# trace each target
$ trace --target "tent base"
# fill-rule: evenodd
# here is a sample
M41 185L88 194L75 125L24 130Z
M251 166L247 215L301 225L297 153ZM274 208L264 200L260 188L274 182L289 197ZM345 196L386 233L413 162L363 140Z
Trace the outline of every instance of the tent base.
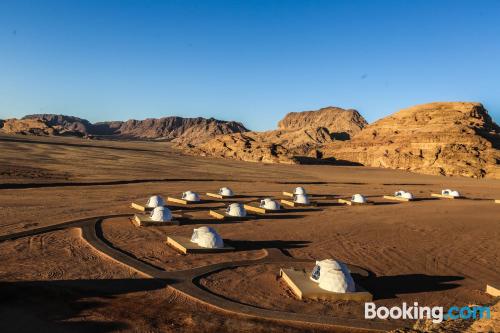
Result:
M240 220L244 220L248 219L248 216L243 217L235 216L231 216L227 214L225 210L210 210L209 213L209 215L219 220L232 220L236 221Z
M146 207L146 206L135 203L131 203L130 207L136 210L143 212L150 210L152 209L148 207Z
M174 216L174 220L167 222L160 222L152 220L149 216L145 215L138 215L136 214L131 220L132 223L137 227L157 226L176 225L180 225L180 222L177 220L178 216Z
M454 196L446 195L434 193L432 193L431 196L434 197L450 199L465 199L465 197L464 196L460 196L456 197Z
M494 285L488 284L486 287L486 293L490 295L495 297L499 297L500 295L500 285Z
M338 203L344 204L352 206L353 205L368 205L372 204L372 202L360 203L345 199L338 199Z
M195 204L199 204L204 203L202 200L198 201L190 201L183 199L171 197L167 197L167 201L184 205Z
M167 239L166 244L182 254L197 253L214 253L221 252L234 251L235 247L225 246L222 248L207 248L201 247L197 244L190 241L190 239L186 237L176 236L168 236Z
M206 194L207 196L219 199L224 199L235 198L235 196L227 196L215 193L213 193L207 192Z
M404 201L408 202L409 201L413 201L416 199L410 199L397 196L392 196L387 195L383 196L384 199L400 201Z
M292 207L313 207L317 206L317 203L315 202L311 202L308 204L297 203L293 201L281 199L281 204Z
M244 204L244 206L245 210L250 211L255 213L264 214L269 214L282 212L286 211L284 209L272 210L248 204Z
M373 297L372 294L365 290L356 283L356 288L357 292L341 293L331 292L320 288L318 283L312 281L307 273L303 270L287 269L282 268L280 271L280 276L296 296L299 300L308 299L321 299L337 301L342 300L362 302L372 301Z

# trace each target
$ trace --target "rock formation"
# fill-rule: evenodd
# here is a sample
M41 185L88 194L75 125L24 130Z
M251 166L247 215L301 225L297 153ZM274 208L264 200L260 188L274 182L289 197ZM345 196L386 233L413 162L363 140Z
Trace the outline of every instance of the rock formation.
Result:
M187 153L195 155L229 158L247 161L273 163L297 163L306 158L315 159L322 156L318 149L324 143L340 140L348 140L350 136L359 132L367 123L363 117L355 110L346 110L339 108L329 107L315 111L295 112L287 114L278 124L279 129L273 131L240 133L218 136L211 140L195 146L191 145L186 149Z
M335 158L359 163L368 166L398 169L436 175L456 175L479 178L484 177L500 178L500 127L495 124L481 103L450 102L448 103L434 103L419 105L402 110L392 115L377 121L363 129L348 142L339 143L335 142L324 145L322 152L324 158Z
M55 135L57 132L57 130L49 126L46 121L35 119L18 120L16 119L8 119L3 122L3 125L0 130L5 133L13 134L34 135Z
M93 136L104 136L117 139L138 139L171 141L186 144L195 144L206 141L218 135L248 131L241 123L230 121L223 121L214 119L196 118L167 117L155 119L102 122L93 124L86 120L77 117L51 114L36 114L26 116L21 119L9 119L1 130L6 133L19 134L50 135Z
M331 136L336 139L345 140L349 139L351 135L358 133L363 128L367 125L366 120L355 110L350 109L346 110L335 107L328 107L315 111L290 112L278 123L278 129L286 131L294 131L301 130L305 128L310 129L315 129L322 128L327 129Z

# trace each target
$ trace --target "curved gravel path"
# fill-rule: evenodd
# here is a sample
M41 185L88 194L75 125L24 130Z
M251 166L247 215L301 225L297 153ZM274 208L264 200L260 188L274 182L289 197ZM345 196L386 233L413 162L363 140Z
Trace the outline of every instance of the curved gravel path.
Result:
M163 280L168 284L168 288L171 288L193 300L216 308L222 311L242 316L286 322L292 322L302 324L317 324L345 330L364 332L379 332L397 328L394 324L386 321L362 320L357 319L339 318L332 316L319 316L308 314L270 310L239 303L216 295L201 287L197 282L204 276L226 269L230 269L245 266L264 264L288 264L294 262L311 262L307 259L299 259L288 256L278 249L265 249L267 255L260 259L226 262L185 270L168 272L157 268L147 263L137 259L114 247L106 239L102 231L101 224L103 220L116 217L129 217L134 214L115 214L111 215L98 216L63 222L56 225L0 236L0 241L10 240L44 233L71 227L82 228L82 238L103 255L121 264L128 266L146 277ZM368 273L361 268L353 267L364 272Z

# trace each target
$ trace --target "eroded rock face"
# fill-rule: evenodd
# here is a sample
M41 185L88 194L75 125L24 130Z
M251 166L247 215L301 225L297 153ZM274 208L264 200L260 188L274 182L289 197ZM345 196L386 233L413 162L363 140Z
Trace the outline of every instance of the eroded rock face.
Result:
M335 139L345 140L350 138L350 136L357 133L368 124L364 118L360 115L358 111L351 109L347 109L347 110L335 107L327 107L316 111L292 112L287 114L278 124L279 129L288 131L301 130L305 128L311 128L315 129L320 128L325 128Z
M246 161L272 163L298 163L301 157L309 157L314 159L321 156L318 149L321 145L338 140L347 140L352 135L359 132L367 123L365 119L355 110L347 110L331 107L315 111L295 112L287 114L278 124L279 130L260 132L249 132L218 136L211 140L195 146L190 146L184 149L188 154L236 159Z
M51 114L37 114L26 116L20 120L16 119L8 120L8 127L2 129L5 133L24 134L53 135L88 136L105 136L120 139L142 139L171 141L186 144L194 144L206 141L218 135L248 131L241 123L230 121L223 121L214 119L196 118L168 117L157 119L136 120L103 122L93 124L86 120L77 117Z
M46 121L35 119L17 120L19 119L8 119L3 122L3 126L1 128L2 132L10 134L35 135L47 136L50 135L56 135L58 131L49 126Z
M97 124L100 126L107 124L110 129L112 129L113 135L118 135L124 137L147 139L161 139L180 143L191 144L195 144L206 141L218 135L224 134L244 132L248 131L241 123L230 121L223 121L212 118L208 119L199 117L198 118L164 117L166 118L139 120L129 120L120 124L119 122L101 123Z
M500 178L499 164L500 160L500 128L494 123L481 103L455 102L447 103L434 103L419 105L405 109L373 123L354 136L350 141L340 144L336 142L326 144L322 149L323 158L333 158L355 162L368 166L398 169L436 175L456 175L479 178L484 177Z

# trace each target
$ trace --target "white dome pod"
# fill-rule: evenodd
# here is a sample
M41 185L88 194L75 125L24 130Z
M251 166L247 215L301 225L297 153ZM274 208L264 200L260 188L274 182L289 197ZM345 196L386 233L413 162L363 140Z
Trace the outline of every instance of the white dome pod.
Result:
M297 195L307 195L307 194L306 190L302 187L296 187L294 190L294 194Z
M366 203L367 201L366 197L362 196L364 195L358 194L354 194L351 199L352 202L359 203Z
M183 199L190 202L199 202L200 200L200 198L198 194L192 191L187 191L182 193L182 199Z
M446 195L454 197L460 197L460 193L458 191L449 189L444 189L446 190L442 190L441 194L444 195Z
M270 210L279 210L281 207L278 201L274 200L270 198L266 198L260 201L260 207L263 208Z
M233 203L228 206L226 211L228 215L238 217L245 217L246 215L246 211L241 203Z
M355 290L355 284L348 268L344 263L331 259L325 259L327 260L317 261L311 276L311 280L319 283L319 287L326 290L339 293L354 292Z
M154 208L150 215L151 220L158 222L169 222L172 220L172 216L171 212L168 208L163 206L159 206Z
M297 203L302 204L306 204L306 205L310 203L309 200L308 196L305 194L295 194L294 197L294 202Z
M201 247L208 248L224 248L224 243L222 239L218 233L212 228L204 226L193 230L193 234L190 241L197 244Z
M401 190L394 193L396 194L393 194L397 197L401 197L407 199L412 199L414 198L412 194L412 193Z
M146 204L147 207L150 208L160 207L165 205L164 199L161 196L157 195L152 195L148 200Z
M232 190L230 188L226 187L223 187L219 189L219 194L225 196L233 196L234 194Z

